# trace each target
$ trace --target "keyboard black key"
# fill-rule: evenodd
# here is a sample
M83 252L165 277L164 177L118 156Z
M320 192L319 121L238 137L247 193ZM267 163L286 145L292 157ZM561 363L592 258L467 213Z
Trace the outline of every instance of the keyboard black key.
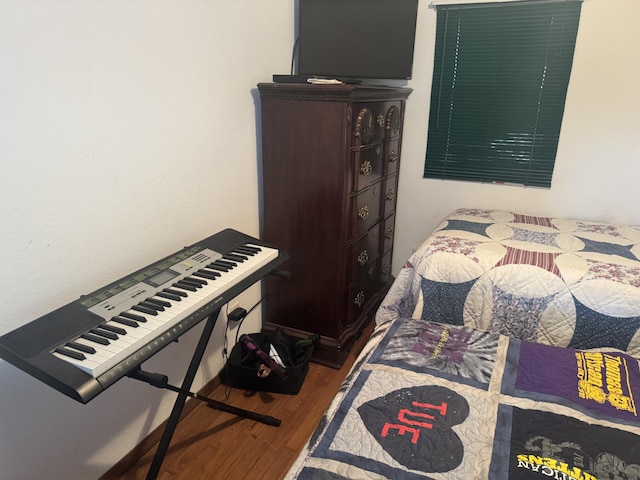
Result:
M207 281L200 278L198 278L194 276L190 276L182 279L182 281L186 281L192 283L194 283L202 285L207 285L208 283Z
M190 280L186 278L181 280L178 283L186 285L189 285L196 288L196 289L204 287L203 286L203 284L195 281Z
M129 327L136 328L139 326L137 322L133 320L119 316L116 316L111 319L111 321L116 322Z
M69 349L65 347L59 347L55 349L55 353L56 352L74 359L78 360L82 360L86 359L86 356L80 352Z
M247 258L247 257L242 255L230 253L227 253L221 258L235 262L241 262L241 263L248 259Z
M106 338L110 340L116 340L119 338L117 334L110 332L106 330L102 330L101 328L95 328L89 330L90 333Z
M160 299L154 298L147 298L146 301L147 302L159 305L160 306L167 308L169 308L171 307L171 303Z
M169 299L177 302L181 301L181 296L177 294L170 293L165 291L160 292L156 293L156 296Z
M206 268L223 272L227 272L231 269L230 267L219 264L215 263L208 264L206 267Z
M189 284L180 281L172 285L175 287L181 288L181 289L195 292L197 289L193 284Z
M252 251L243 249L239 248L235 249L234 252L235 253L247 256L254 256L257 252Z
M262 250L258 247L256 247L247 245L243 245L235 248L234 251L237 251L244 254L253 255L260 252Z
M90 334L92 333L85 333L81 335L82 336L80 337L93 342L104 345L108 345L110 344L109 340L101 336Z
M155 316L157 315L157 311L154 309L140 305L135 305L130 308L133 310L139 311L139 312Z
M85 353L94 354L96 353L96 350L92 347L81 343L75 342L71 341L73 342L68 342L67 341L66 346L76 350L78 350Z
M140 315L135 314L127 312L122 312L119 316L124 317L133 320L140 323L144 323L147 322L146 318Z
M112 332L115 334L122 335L126 335L127 331L124 329L120 327L112 325L102 324L98 326L100 327L98 328L103 329Z
M145 301L140 302L139 305L157 311L164 311L164 307L158 304L152 303L145 300Z
M215 280L216 278L220 276L220 274L216 272L206 272L201 270L199 271L194 273L193 276L196 276L204 278L211 280Z
M187 293L182 291L168 288L166 288L162 291L168 293L182 297L186 297L188 296Z
M231 269L237 266L237 263L230 261L220 259L218 260L217 260L213 263L216 264L221 265Z

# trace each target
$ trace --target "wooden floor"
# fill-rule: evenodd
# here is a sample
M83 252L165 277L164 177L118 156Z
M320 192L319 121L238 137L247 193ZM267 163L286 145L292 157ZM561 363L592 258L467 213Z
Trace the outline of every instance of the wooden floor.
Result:
M195 406L179 423L158 477L159 480L173 480L224 479L276 480L282 479L292 464L335 394L372 330L371 323L355 344L346 362L339 371L312 363L301 391L297 396L251 392L219 386L206 396L237 407L276 417L282 421L279 427L270 426L215 410L200 402L196 402ZM143 442L134 452L104 475L99 480L141 480L145 478L157 445ZM156 443L159 436L159 430L155 436Z

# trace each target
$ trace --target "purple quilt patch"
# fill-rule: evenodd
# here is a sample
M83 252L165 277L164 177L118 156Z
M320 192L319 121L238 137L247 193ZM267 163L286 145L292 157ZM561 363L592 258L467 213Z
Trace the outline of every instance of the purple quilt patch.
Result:
M640 392L640 372L638 361L627 355L619 353L590 352L537 344L523 341L521 345L519 366L515 387L520 390L563 397L573 403L598 414L614 417L626 421L640 423L636 404L636 400Z

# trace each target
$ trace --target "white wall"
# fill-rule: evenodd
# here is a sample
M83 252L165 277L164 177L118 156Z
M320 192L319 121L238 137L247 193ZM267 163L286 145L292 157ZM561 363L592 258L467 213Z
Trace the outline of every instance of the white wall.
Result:
M584 0L583 4L572 72L551 189L530 188L427 179L422 178L427 137L430 92L435 38L436 11L429 7L430 0L420 0L413 79L407 84L414 89L407 106L403 140L394 259L394 272L398 271L411 252L450 211L461 207L500 208L519 212L627 223L640 223L640 105L640 67L637 47L640 43L640 31L637 27L637 20L640 16L640 0Z
M289 70L294 20L293 0L0 0L0 246L0 306L0 335L6 332L227 226L258 236L258 194L255 84ZM585 0L553 185L549 190L422 179L434 43L435 11L428 8L429 0L420 0L414 78L408 85L414 89L407 106L398 206L394 271L446 213L458 207L471 206L639 223L640 144L637 115L640 110L640 75L635 48L640 44L639 0ZM168 416L174 396L124 378L84 407L0 360L0 477L15 480L42 478L87 479L99 477ZM150 370L169 373L172 380L180 381L199 330L163 350L147 364ZM196 380L196 389L215 375L222 366L220 321L203 367ZM241 298L249 306L259 297L255 288ZM260 320L254 315L242 329L256 329Z
M231 227L257 237L259 233L256 109L255 85L289 69L294 19L293 0L0 0L0 261L0 335L225 227ZM87 405L77 403L0 360L0 477L13 480L98 478L167 417L175 396L126 378L118 382ZM150 370L169 373L172 381L179 384L201 327L160 352L147 366ZM218 323L205 363L195 381L197 390L221 369L222 321ZM240 298L247 308L259 299L259 289L254 288ZM246 332L259 329L259 316L253 313L242 328Z

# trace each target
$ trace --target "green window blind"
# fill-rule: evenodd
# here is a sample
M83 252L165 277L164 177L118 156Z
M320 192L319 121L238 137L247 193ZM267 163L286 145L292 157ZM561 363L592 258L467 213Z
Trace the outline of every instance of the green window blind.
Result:
M573 57L581 5L577 0L548 1L514 2L442 6L437 8L436 40L428 135L424 177L484 182L513 183L533 186L550 187Z

